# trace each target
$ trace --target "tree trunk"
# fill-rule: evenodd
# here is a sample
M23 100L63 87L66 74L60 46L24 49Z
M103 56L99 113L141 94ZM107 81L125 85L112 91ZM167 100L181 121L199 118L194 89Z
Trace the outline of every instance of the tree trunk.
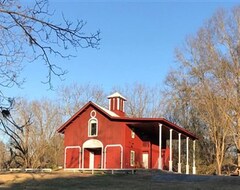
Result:
M220 147L216 146L216 165L217 175L221 175L222 163L221 154Z
M217 161L217 168L216 166L217 171L217 175L221 175L222 164L218 159Z

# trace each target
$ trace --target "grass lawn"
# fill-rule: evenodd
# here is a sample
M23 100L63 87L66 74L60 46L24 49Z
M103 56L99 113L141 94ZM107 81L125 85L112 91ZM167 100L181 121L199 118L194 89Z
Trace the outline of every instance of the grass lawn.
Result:
M100 174L96 175L76 173L66 172L38 173L16 173L0 174L0 189L11 190L67 190L90 189L119 189L123 190L134 189L144 190L149 189L158 189L162 190L167 189L178 189L176 190L185 189L183 190L190 189L206 189L215 190L240 189L240 177L220 176L207 176L193 175L175 174L153 171L147 171L145 172L138 172L134 175L130 174Z

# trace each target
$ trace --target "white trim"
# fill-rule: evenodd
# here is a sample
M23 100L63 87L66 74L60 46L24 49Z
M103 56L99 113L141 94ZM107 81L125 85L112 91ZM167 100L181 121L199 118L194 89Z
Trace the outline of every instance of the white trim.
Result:
M117 97L117 110L120 110L120 99L121 98Z
M84 148L103 148L103 146L102 142L96 139L89 139L85 141L82 146Z
M83 146L82 153L82 166L81 164L82 167L80 168L84 169L84 148Z
M104 155L104 150L102 146L102 150L101 163L101 169L105 168L104 167L104 159L103 161Z
M132 150L130 152L130 166L133 167L135 166L135 152L136 151Z
M89 169L94 169L94 163L95 157L94 159L95 155L94 152L90 151L89 154Z
M105 154L104 155L104 169L106 169L106 163L107 149L109 147L120 147L121 150L120 155L121 153L120 157L121 155L120 162L121 162L120 165L121 169L123 169L123 146L120 144L108 144L110 145L106 145L104 149Z
M181 133L179 133L178 136L178 173L181 173Z
M196 168L195 155L195 140L193 140L193 174L196 174Z
M187 137L186 140L186 174L189 174L189 137Z
M112 105L113 109L111 110L115 110L115 98L112 98L112 102L113 106Z
M109 110L111 110L111 99L109 99Z
M135 134L134 129L131 129L131 138L134 139L135 138Z
M160 170L164 169L162 167L162 124L159 124L159 152L158 165L158 169L162 169Z
M147 152L143 152L142 155L142 164L145 169L149 169L149 153ZM147 162L144 162L145 161L144 157L146 157L143 155L147 155L146 159L147 157ZM146 163L146 167L145 168L145 163Z
M94 110L93 109L90 113L90 117L93 118L97 117L96 116L96 111Z
M98 119L94 117L91 117L88 121L88 137L94 137L98 136ZM96 135L91 135L91 126L92 128L91 124L94 123L96 123ZM90 122L92 121L97 121L95 122Z
M108 96L107 98L109 99L112 98L119 97L126 101L126 98L121 95L120 93L116 92L114 93L113 94Z
M82 169L84 169L84 149L87 148L93 149L97 148L101 148L102 149L101 162L101 169L103 166L102 167L103 159L103 146L102 142L96 139L90 139L88 140L83 143L82 150Z
M81 157L81 154L80 156L81 152L81 147L79 146L67 146L65 147L64 156L64 169L66 169L66 157L67 149L74 149L79 148L79 167L77 168L80 168L81 160L80 161ZM70 169L72 168L67 168Z
M173 129L170 129L170 152L169 165L169 171L172 171L172 166L173 168L172 163L173 165L172 156L172 135Z
M113 117L119 117L117 114L112 111L111 112L111 107L109 110L93 102L93 104L100 108L101 109L108 114ZM111 104L110 103L110 105L111 105Z

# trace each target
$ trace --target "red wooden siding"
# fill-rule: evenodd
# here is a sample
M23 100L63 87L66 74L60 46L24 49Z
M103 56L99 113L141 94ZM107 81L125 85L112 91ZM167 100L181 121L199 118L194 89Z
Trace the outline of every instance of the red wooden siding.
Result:
M169 168L170 153L170 149L167 147L166 149L162 149L162 161L163 163L162 162L163 169L168 170Z
M67 148L66 151L66 168L79 168L81 159L80 158L80 149L78 148Z
M117 168L121 168L121 147L119 146L115 146L113 147L107 147L106 150L105 155L106 153L106 168L109 169Z
M94 155L94 168L101 168L101 149L99 148L94 150L93 149Z
M110 104L109 109L115 112L114 113L108 110L102 108L91 102L87 104L60 128L58 131L64 133L65 157L65 168L89 168L91 164L95 168L110 168L108 169L117 168L143 168L143 154L149 154L144 156L144 160L148 159L147 164L148 168L158 169L159 145L159 124L162 124L163 128L162 135L162 165L164 169L168 169L169 165L169 154L170 156L169 148L166 148L166 142L169 137L169 129L173 128L176 132L174 133L180 132L185 135L189 135L193 139L197 138L187 131L182 129L176 125L162 118L128 118L124 116L123 108L125 99L117 97L110 97L109 100ZM89 120L93 118L97 120L97 136L91 136L88 135ZM135 158L133 167L131 166L130 159L131 151L134 151ZM132 139L132 129L135 133L135 137ZM90 162L90 158L95 161L90 163Z
M158 163L159 149L158 145L152 144L152 149L151 147L152 151L152 158L151 163L152 161L152 166L150 166L154 169L158 169Z
M89 149L84 149L84 159L83 157L84 161L84 168L89 168L89 161L90 153Z

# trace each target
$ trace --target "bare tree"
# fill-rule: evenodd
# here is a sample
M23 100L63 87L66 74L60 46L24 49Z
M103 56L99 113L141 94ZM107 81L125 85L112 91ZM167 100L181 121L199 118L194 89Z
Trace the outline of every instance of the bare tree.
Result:
M0 0L0 35L1 39L0 46L0 109L2 116L0 119L0 129L6 133L11 139L14 144L20 149L21 155L16 155L19 157L26 157L25 166L29 166L28 155L28 150L25 146L27 142L21 142L23 136L28 136L28 131L27 127L29 118L23 117L21 121L27 118L26 125L20 126L14 121L10 112L13 108L9 104L9 100L4 93L4 89L13 87L15 85L20 86L24 81L20 76L25 62L34 62L38 60L45 64L47 70L45 83L49 84L49 87L52 88L52 76L62 77L67 72L61 68L60 64L54 61L54 57L69 58L73 56L70 52L70 50L80 48L98 48L100 40L99 36L100 32L98 31L91 34L85 34L83 30L86 22L78 19L75 23L68 20L62 14L62 22L58 23L53 20L54 12L49 10L48 0L36 0L30 3L23 4L25 3L15 0Z
M67 116L67 117L71 116L79 110L86 102L91 101L103 106L107 106L107 98L106 100L107 95L106 94L101 86L95 85L89 83L84 85L74 84L67 86L60 86L57 93L60 100L59 101L61 105L63 111L63 115Z
M113 91L118 91L125 95L127 99L125 112L126 112L128 116L135 117L160 117L161 115L161 108L162 104L161 99L161 91L159 86L158 85L154 86L147 86L143 84L139 83L134 83L132 84L127 84L123 87L115 87L114 86Z
M0 170L5 169L7 169L8 165L7 161L9 160L9 151L8 151L5 143L1 141L0 142Z
M11 156L9 161L11 166L20 167L31 167L35 168L40 167L54 167L61 163L59 159L62 155L63 147L63 139L56 131L62 122L62 115L60 114L59 107L47 100L29 102L23 99L16 104L15 109L11 111L12 115L3 116L6 118L2 120L2 124L3 128L1 129L9 138L9 145ZM25 123L21 126L19 126L15 123ZM3 121L6 119L6 122Z
M13 100L10 101L10 106L7 108L0 107L1 113L0 117L1 116L0 121L1 126L0 130L6 134L9 139L10 149L10 157L9 164L7 165L11 165L12 162L15 162L15 165L28 166L29 160L28 151L28 147L25 142L22 138L23 135L24 137L24 132L26 128L30 125L30 117L25 117L22 121L23 125L20 125L16 122L11 113L12 108L13 104Z
M100 40L99 35L99 30L95 33L88 35L84 33L83 28L86 24L83 20L78 21L74 24L73 22L69 21L63 16L62 23L57 23L51 20L54 14L49 9L47 0L37 0L30 4L26 5L16 0L0 0L0 35L1 39L0 46L0 87L10 87L14 85L20 85L23 80L19 80L19 75L23 68L22 62L26 60L33 62L38 59L41 59L48 69L47 78L45 82L49 83L51 88L51 81L53 74L60 77L66 73L60 66L59 64L54 62L53 56L59 56L63 58L68 58L72 56L71 54L67 53L70 48L97 48Z
M57 158L49 155L53 155L61 157L63 155L58 155L61 153L60 149L63 149L63 139L57 134L56 130L62 122L62 115L60 114L60 110L58 106L50 101L46 100L29 102L25 100L21 100L16 107L17 111L16 113L18 117L18 123L22 120L31 112L31 123L28 127L23 129L23 133L20 137L24 143L28 150L27 155L29 159L28 167L32 167L36 168L39 167L52 166L57 164L53 163ZM56 149L52 148L55 147Z
M185 90L177 92L177 96L183 98L187 98L187 109L185 104L180 105L180 108L184 108L184 110L195 110L198 115L198 119L207 130L206 131L210 134L205 133L215 146L216 171L221 175L221 168L226 150L233 144L239 149L239 128L239 90L240 85L239 81L240 71L240 57L238 49L240 41L240 33L239 29L240 25L240 7L236 7L230 12L219 10L209 19L202 28L200 28L196 35L188 37L184 47L176 50L176 56L177 60L180 64L178 68L171 77L171 82L176 83L171 87L184 88ZM172 100L175 104L179 104L179 98L175 99L176 94L172 94ZM229 137L230 133L235 141L229 144ZM188 91L187 95L178 93L185 92ZM186 102L180 100L180 104Z
M209 135L211 139L215 146L214 151L215 149L215 157L217 164L217 174L221 174L222 167L222 163L223 163L226 151L231 145L228 144L227 138L230 137L229 132L231 126L231 122L228 116L225 115L226 111L229 109L228 102L222 97L217 96L217 95L210 91L205 89L204 91L201 91L201 96L200 94L201 99L200 101L196 101L195 103L198 108L198 112L200 117L204 122L206 125L208 129Z
M181 70L174 70L176 71L171 71L168 75L166 79L166 84L165 88L163 92L162 100L164 103L162 107L164 114L163 112L164 117L175 123L179 124L178 125L190 130L197 135L198 139L199 138L196 149L196 161L199 169L198 170L199 173L213 173L215 169L214 162L215 164L215 147L209 135L208 128L207 126L199 116L198 111L193 104L197 98L192 91L192 87L186 78L182 75Z

